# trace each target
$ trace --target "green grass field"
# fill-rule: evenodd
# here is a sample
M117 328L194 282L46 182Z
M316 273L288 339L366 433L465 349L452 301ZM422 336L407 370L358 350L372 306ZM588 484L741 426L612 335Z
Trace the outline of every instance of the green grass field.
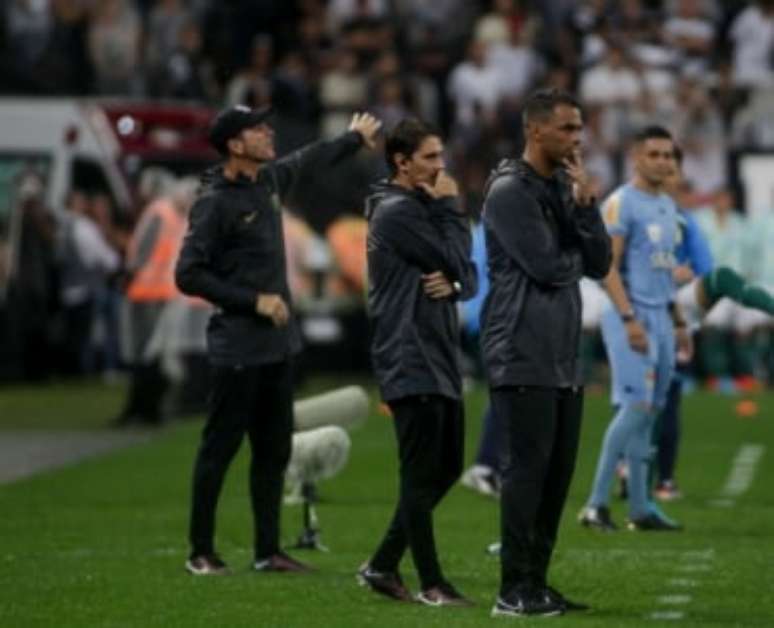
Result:
M396 491L395 445L389 419L375 413L353 436L352 458L342 475L320 486L322 498L318 511L330 553L296 553L319 569L306 576L251 574L251 523L246 487L247 447L243 448L228 477L218 516L218 549L236 572L227 578L193 578L184 573L190 469L200 427L198 420L165 429L150 443L0 487L0 627L144 627L243 626L252 628L485 626L509 621L488 618L498 581L498 560L484 554L485 546L497 538L497 503L458 486L440 506L435 519L443 566L448 577L477 603L470 609L441 609L393 603L356 586L353 573L374 547L392 509ZM738 400L698 393L685 399L684 436L679 476L686 498L667 507L667 512L685 523L688 530L678 534L621 532L605 536L579 528L574 517L586 496L609 411L603 395L588 399L580 458L552 571L552 582L571 597L593 604L594 611L555 619L513 620L527 626L556 622L569 626L774 626L774 455L774 395L756 396L760 411L756 418L739 419L733 409ZM118 404L122 390L90 385L0 391L0 439L6 428L98 427ZM736 497L733 507L716 506L739 449L748 443L767 447L748 490ZM468 395L468 461L473 456L484 397L480 389ZM283 537L291 543L300 531L299 507L286 507L283 512ZM409 558L402 569L411 587L417 584ZM614 516L623 520L624 504L614 503Z

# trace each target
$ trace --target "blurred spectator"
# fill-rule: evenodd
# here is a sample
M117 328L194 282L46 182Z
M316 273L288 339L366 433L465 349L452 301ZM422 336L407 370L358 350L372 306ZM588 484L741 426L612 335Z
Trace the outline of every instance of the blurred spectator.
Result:
M217 88L214 81L213 71L209 62L201 56L202 41L200 28L196 20L189 18L179 28L177 45L169 57L165 58L161 68L160 80L155 90L156 95L167 98L205 102L214 102L217 97Z
M242 104L256 108L265 106L271 103L271 84L273 68L273 58L274 50L272 38L267 35L258 35L253 41L248 65L234 76L226 87L225 101L227 106Z
M725 186L727 181L725 148L726 144L725 129L720 111L711 99L708 90L695 78L686 75L678 86L677 99L680 105L676 110L672 125L676 135L680 140L684 153L683 168L685 177L698 192L708 194Z
M753 2L736 16L730 27L729 37L733 45L733 65L734 81L737 86L753 88L771 86L774 81L774 73L772 69L772 54L774 54L774 0L758 0Z
M406 97L404 90L402 81L396 76L383 79L376 87L376 93L373 101L369 109L374 115L382 121L384 129L388 132L401 120L409 116L410 112L406 105Z
M429 78L413 71L413 69L402 66L396 50L390 49L383 52L376 60L370 69L369 78L369 99L373 102L379 99L379 91L383 83L396 80L400 82L403 92L402 102L405 107L411 110L422 119L430 122L437 123L439 116L439 99L438 91L435 85ZM383 122L386 131L389 127L383 117L379 116Z
M736 350L731 343L732 336L745 336L748 332L739 314L742 307L727 299L721 299L704 318L704 326L698 356L703 372L708 376L711 387L728 392L734 389L732 375L750 375L752 367L744 352ZM711 206L697 211L695 215L702 232L706 235L716 267L726 266L738 271L743 270L746 232L746 221L743 215L734 210L734 199L728 189L721 189L714 195Z
M602 114L602 108L598 106L590 106L584 112L584 137L583 141L584 161L588 174L597 181L601 193L599 198L603 198L617 183L621 178L616 171L613 157L615 153L614 148L618 138L612 137L612 133L604 128L605 118Z
M179 294L165 302L141 356L143 379L141 389L137 389L136 375L139 369L134 364L132 386L133 390L144 397L136 400L134 420L154 422L153 417L158 416L160 421L174 415L197 413L205 410L209 387L208 375L209 367L206 355L206 328L212 312L212 306L204 300ZM176 209L184 218L183 225L187 224L187 216L199 186L198 179L185 176L174 184L168 197Z
M733 117L731 134L732 138L731 146L742 149L769 149L774 148L774 87L761 88L753 92L749 103L743 108L739 109Z
M86 41L86 35L88 31L88 16L85 0L51 0L53 24L46 50L43 56L39 61L34 72L29 73L40 83L42 90L49 94L86 94L90 88L93 77Z
M340 33L344 26L353 22L360 21L378 21L388 18L389 4L387 0L330 0L327 10L327 14L329 27L332 33Z
M609 146L614 150L621 147L636 131L650 125L657 124L663 124L665 120L673 120L677 108L676 100L672 94L667 95L656 93L644 88L636 102L626 114L625 130L616 142L608 133L606 137L609 141ZM608 125L606 132L616 132L615 128ZM607 122L614 122L612 119Z
M43 203L43 182L37 172L30 170L21 174L16 181L15 208L13 220L11 237L15 242L7 259L11 265L6 270L9 282L7 300L9 319L6 324L13 337L6 338L8 344L17 348L21 374L26 379L35 381L48 377L51 368L52 340L50 326L53 304L56 300L55 289L52 273L56 225Z
M323 70L327 69L328 65L331 61L331 54L333 47L333 42L326 32L324 22L318 15L305 15L298 21L298 41L296 46L298 51L302 56L309 71L312 82L316 84Z
M69 196L62 221L59 227L59 265L61 298L64 318L65 371L72 374L92 373L96 365L91 345L94 317L98 296L104 292L108 276L119 269L120 256L109 244L97 224L90 215L89 199L81 190L72 190Z
M101 0L94 5L89 33L89 49L96 76L96 90L99 94L110 95L137 95L142 93L143 83L140 64L141 58L141 23L136 10L130 0Z
M652 43L660 41L661 25L656 12L641 0L622 0L612 3L609 20L610 32L615 34L617 41L628 46L633 47L639 44L648 42Z
M684 70L699 71L705 70L709 64L715 36L715 27L705 10L703 0L676 0L674 10L664 23L664 36L666 43L678 52Z
M393 0L394 5L409 46L413 49L423 48L427 43L428 34L432 34L434 41L447 50L455 50L458 46L468 35L470 25L480 10L476 3L468 0L434 0L430 2L423 0Z
M103 281L96 282L94 292L94 327L92 338L94 350L99 358L99 366L105 381L111 382L116 378L121 365L120 354L119 320L122 296L119 286L122 277L119 267L112 272L107 272ZM127 243L127 234L116 227L112 219L113 211L111 199L107 194L96 193L90 199L89 215L99 228L106 241L119 256L125 251Z
M142 210L155 198L166 195L172 188L175 183L175 178L172 172L164 168L157 166L148 166L140 173L137 185L138 202Z
M525 8L520 0L494 0L491 12L484 14L476 21L474 28L474 38L489 45L508 45L515 41L528 42L532 41L539 21Z
M384 20L362 19L349 22L343 27L338 39L341 45L355 54L360 68L367 68L379 55L382 51L393 46L395 42L395 35L390 21Z
M38 65L47 50L53 26L53 21L48 0L6 0L0 10L2 19L5 48L0 66L4 75L2 81L12 90L37 92L39 88L37 78L30 70Z
M287 51L278 63L273 79L272 90L272 104L277 110L297 123L309 123L314 122L318 111L318 105L316 93L307 66L301 53L297 51Z
M156 0L148 18L145 34L145 65L152 74L161 74L169 58L177 49L181 40L180 34L183 29L193 17L183 0Z
M165 307L181 296L174 282L174 267L186 228L186 215L192 201L185 188L176 183L163 196L153 199L143 212L133 234L128 250L126 265L130 275L122 321L122 354L131 368L131 378L125 406L113 423L118 426L134 424L159 424L165 417L163 403L170 381L162 369L162 352L158 343L152 345L155 329L161 324Z
M499 77L499 95L511 103L515 107L519 107L523 97L530 89L544 70L545 64L539 52L534 48L530 29L524 28L508 30L508 39L492 44L488 53L487 64L496 70Z
M367 90L367 81L365 76L358 67L357 57L350 51L346 49L339 49L335 55L333 67L322 75L320 86L320 101L324 111L321 123L321 134L325 137L334 137L346 129L353 112L362 107L366 100Z
M630 106L637 101L643 89L641 80L632 66L627 60L624 49L617 45L609 45L601 62L593 65L584 71L581 76L579 90L582 101L586 104L594 104L606 107Z
M604 38L604 30L607 14L607 0L580 0L576 6L568 13L564 32L561 36L562 58L563 65L568 66L578 65L584 67L597 62L601 59L606 49L606 44Z
M487 45L480 41L472 40L468 43L466 58L453 68L448 80L448 94L454 106L456 125L463 129L477 125L492 126L500 95L500 71L487 63Z
M745 261L747 273L752 281L766 288L770 293L774 293L774 245L774 205L755 214L749 222L749 231L746 250ZM754 322L756 326L757 341L764 354L759 358L767 372L769 385L774 385L774 320L771 316L763 319L759 317Z

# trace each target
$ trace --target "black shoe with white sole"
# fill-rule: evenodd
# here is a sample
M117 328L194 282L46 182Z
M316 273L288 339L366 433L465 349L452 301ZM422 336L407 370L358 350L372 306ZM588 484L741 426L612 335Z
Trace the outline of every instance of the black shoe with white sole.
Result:
M603 532L613 532L618 530L618 526L613 521L608 507L604 506L592 507L594 506L587 506L582 509L578 516L579 523L585 527L593 528Z
M410 591L404 584L398 571L389 571L383 572L374 570L367 562L359 568L356 578L361 586L368 586L372 591L398 601L413 602L414 600Z
M203 555L193 556L186 561L185 566L186 571L193 575L201 576L204 575L225 575L231 572L225 562L216 554Z
M564 605L552 597L545 594L544 590L528 587L520 587L506 595L498 597L496 603L491 612L491 617L555 616L563 614L567 610Z
M644 517L628 521L627 526L630 531L663 531L672 532L682 530L682 526L675 522L669 521L661 517L654 513L650 513Z
M430 606L442 606L465 607L472 606L474 603L465 597L448 582L443 582L438 585L424 590L417 594L416 600L421 603Z

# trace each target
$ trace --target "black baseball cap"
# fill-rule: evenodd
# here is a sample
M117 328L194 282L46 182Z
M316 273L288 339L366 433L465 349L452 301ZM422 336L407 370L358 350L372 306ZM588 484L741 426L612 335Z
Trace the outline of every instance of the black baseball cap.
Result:
M219 112L214 119L210 127L209 136L210 143L216 148L221 155L226 156L228 152L227 142L245 129L259 125L267 120L273 111L270 106L252 109L244 105L235 105Z

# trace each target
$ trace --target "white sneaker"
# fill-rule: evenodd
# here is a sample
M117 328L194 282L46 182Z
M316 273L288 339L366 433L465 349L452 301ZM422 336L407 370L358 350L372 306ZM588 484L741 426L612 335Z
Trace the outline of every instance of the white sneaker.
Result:
M463 473L460 479L461 484L483 495L499 499L500 495L500 483L499 478L495 471L490 467L483 465L474 465Z

